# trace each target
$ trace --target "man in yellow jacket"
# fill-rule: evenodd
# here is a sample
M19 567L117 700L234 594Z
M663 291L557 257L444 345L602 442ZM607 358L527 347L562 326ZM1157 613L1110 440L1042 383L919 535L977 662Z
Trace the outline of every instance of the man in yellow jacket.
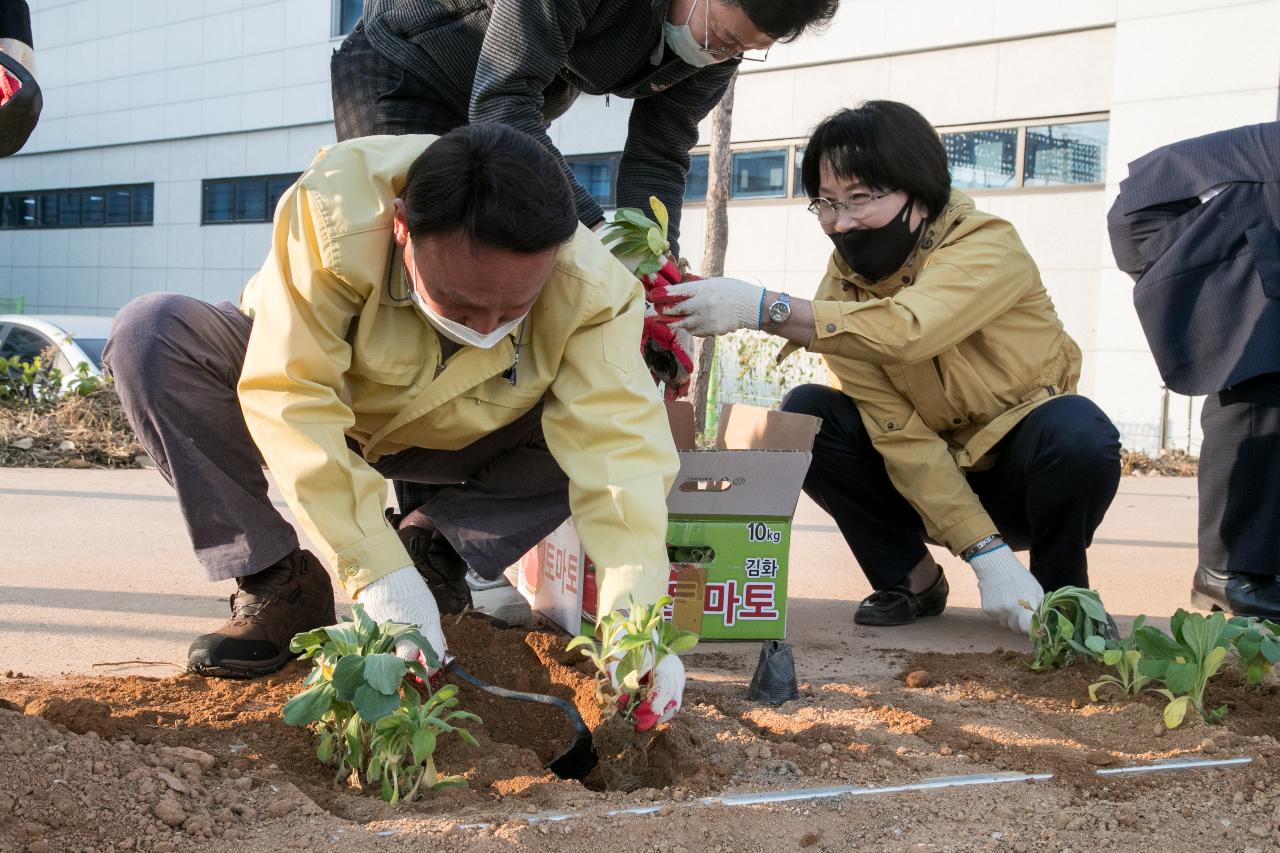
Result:
M191 645L189 668L210 675L253 678L286 664L293 634L334 621L333 592L324 569L272 506L260 465L265 464L323 560L374 619L418 623L437 651L444 652L437 597L455 609L467 566L490 578L570 516L603 575L599 592L601 612L659 597L667 585L665 497L679 465L663 407L637 348L644 308L641 286L577 220L568 183L547 151L518 130L482 123L433 136L368 137L325 148L278 204L268 260L246 286L239 307L162 293L136 298L118 316L104 357L142 444L174 487L198 558L211 580L236 579L230 621ZM422 508L446 559L424 558L424 578L384 514L387 477L448 485Z

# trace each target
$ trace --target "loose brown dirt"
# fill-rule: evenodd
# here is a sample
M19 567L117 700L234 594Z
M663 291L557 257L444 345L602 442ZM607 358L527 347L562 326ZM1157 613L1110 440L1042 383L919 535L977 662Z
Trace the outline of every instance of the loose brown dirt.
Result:
M1054 673L1032 673L1019 653L896 656L899 678L861 685L838 681L801 683L801 698L774 709L746 701L746 678L735 672L691 679L682 711L662 735L674 756L669 785L627 793L599 793L544 772L541 765L568 743L569 727L551 709L494 699L461 683L463 706L485 718L474 730L479 748L442 738L437 760L441 772L465 774L470 786L392 808L369 793L336 785L315 759L310 734L284 725L279 709L298 689L306 669L298 663L269 678L248 682L178 677L0 679L0 850L139 851L338 849L508 851L607 850L611 853L878 849L977 850L1146 849L1156 838L1165 851L1275 849L1280 814L1275 684L1247 694L1233 672L1215 682L1211 700L1232 706L1224 724L1163 731L1156 696L1091 705L1084 690L1097 671L1083 665ZM450 648L477 677L515 689L554 693L572 701L597 725L591 676L557 633L498 630L477 619L447 620ZM834 785L885 786L938 777L1005 771L1052 772L1054 780L737 808L696 806L702 795ZM1098 778L1099 766L1199 755L1254 757L1249 768ZM529 824L528 814L576 811L584 816L562 822ZM607 816L610 811L641 805L661 806L661 815ZM696 673L719 654L694 652L687 660Z
M119 399L113 387L109 386L85 396L71 396L54 405L31 407L0 403L0 467L132 468L146 466L147 461L125 416Z

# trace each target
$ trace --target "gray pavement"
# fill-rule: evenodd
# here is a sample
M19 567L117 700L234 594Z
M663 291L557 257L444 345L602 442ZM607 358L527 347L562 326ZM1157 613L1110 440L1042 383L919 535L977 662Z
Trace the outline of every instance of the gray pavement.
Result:
M0 469L0 669L35 674L80 673L165 675L179 671L191 638L222 623L233 584L206 582L192 554L176 501L162 477L155 471ZM876 630L853 625L852 610L870 590L829 517L802 496L792 543L789 641L795 646L799 677L852 679L885 676L901 657L891 650L951 651L1028 648L1027 642L988 621L980 612L976 583L962 562L939 549L937 555L948 574L952 592L946 614L905 627ZM1089 554L1093 584L1123 626L1139 613L1166 618L1186 602L1195 561L1196 495L1194 479L1126 478ZM690 662L696 679L741 678L754 665L758 644L704 644ZM277 494L276 505L289 518L287 508Z

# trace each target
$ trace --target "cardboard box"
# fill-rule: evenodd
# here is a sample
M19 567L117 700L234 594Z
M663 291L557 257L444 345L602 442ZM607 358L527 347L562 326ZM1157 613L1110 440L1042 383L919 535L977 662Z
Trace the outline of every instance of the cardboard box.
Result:
M667 618L709 640L784 639L786 630L788 558L792 518L810 460L812 444L821 421L817 418L745 406L724 406L715 450L695 450L692 405L682 401L666 404L682 467L668 498L668 552L672 560L669 593L675 602ZM595 618L595 566L585 552L570 519L521 559L517 587L537 611L574 634Z

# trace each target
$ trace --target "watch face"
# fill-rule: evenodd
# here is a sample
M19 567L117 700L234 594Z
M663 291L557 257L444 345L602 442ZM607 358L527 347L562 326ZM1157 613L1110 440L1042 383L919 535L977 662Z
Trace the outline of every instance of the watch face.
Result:
M779 324L784 322L789 318L790 312L789 304L782 302L775 302L769 306L768 311L770 318L774 323Z

